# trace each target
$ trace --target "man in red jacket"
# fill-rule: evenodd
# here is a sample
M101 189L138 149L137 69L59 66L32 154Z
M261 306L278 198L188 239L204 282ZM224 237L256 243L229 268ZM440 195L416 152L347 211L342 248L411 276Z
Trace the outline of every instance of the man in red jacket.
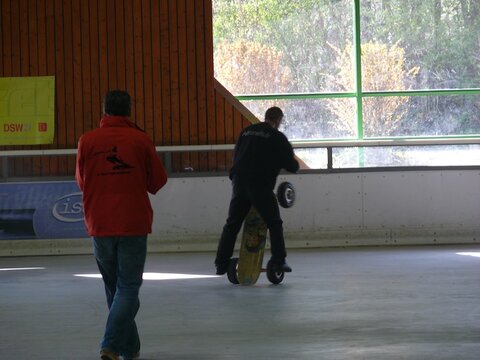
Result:
M132 122L127 119L130 115L131 101L128 92L116 90L107 93L104 99L103 108L104 115L100 123L100 127L83 135L79 140L76 167L76 180L83 193L83 206L87 231L93 238L95 258L103 278L109 312L104 335L101 344L101 360L117 360L121 355L125 360L139 357L140 341L135 321L139 306L139 294L146 256L147 234L151 233L153 211L149 200L148 193L154 194L167 183L167 174L150 138Z

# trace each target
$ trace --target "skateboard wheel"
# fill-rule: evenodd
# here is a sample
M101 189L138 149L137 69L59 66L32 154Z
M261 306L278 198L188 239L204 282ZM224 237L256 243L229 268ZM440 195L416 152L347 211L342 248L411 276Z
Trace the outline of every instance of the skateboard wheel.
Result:
M273 268L273 264L271 260L267 263L267 268L266 273L268 280L273 284L279 284L283 281L285 274L284 272L276 272Z
M239 284L239 282L237 274L238 262L238 258L232 258L229 263L227 274L228 280L233 284Z
M295 201L295 190L293 186L290 182L283 182L278 186L277 191L277 198L280 205L284 208L289 208L293 206Z

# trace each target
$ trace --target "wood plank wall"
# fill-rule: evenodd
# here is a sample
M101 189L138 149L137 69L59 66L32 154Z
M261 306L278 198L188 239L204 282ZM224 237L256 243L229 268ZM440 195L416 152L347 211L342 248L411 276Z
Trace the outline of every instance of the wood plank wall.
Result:
M213 63L212 0L0 0L0 77L35 76L55 75L56 81L55 139L53 145L37 146L0 146L0 150L15 149L75 149L79 137L85 132L97 127L101 114L101 99L108 89L126 89L133 97L132 119L152 137L156 145L222 144L234 142L241 129L254 119L249 111L245 109L214 78ZM70 176L74 174L74 156L8 158L8 177ZM227 171L231 163L231 152L174 154L172 160L173 171Z

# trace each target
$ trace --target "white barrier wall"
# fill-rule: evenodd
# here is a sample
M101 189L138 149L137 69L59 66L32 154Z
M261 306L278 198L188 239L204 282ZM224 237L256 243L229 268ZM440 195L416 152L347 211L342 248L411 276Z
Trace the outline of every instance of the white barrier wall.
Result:
M282 210L287 247L407 244L463 243L476 243L480 235L480 172L476 170L452 171L369 172L359 173L281 175L278 182L290 181L296 189L297 198L294 208ZM154 231L151 237L151 250L187 251L192 250L214 250L226 218L231 191L231 183L227 177L208 177L204 178L172 178L160 193L152 198L155 215Z
M405 171L321 174L281 175L277 182L290 181L296 189L296 203L292 209L281 209L283 219L287 248L342 246L477 243L480 236L480 172L476 170L455 170L433 171ZM227 176L219 177L198 177L170 178L166 186L155 196L151 197L154 213L153 233L149 237L149 251L215 251L227 214L231 192L231 183ZM43 238L18 240L6 239L0 241L0 256L67 254L92 253L92 245L88 238L64 239L43 236ZM57 218L48 215L60 206L64 211L62 218L70 228L73 223L82 225L81 201L75 184L70 181L65 191L69 195L58 195L59 199L53 202L53 209L36 209L34 217L36 228L55 234L64 225L52 224ZM33 185L27 198L35 198L41 195L36 193ZM52 184L52 191L59 188L58 184Z

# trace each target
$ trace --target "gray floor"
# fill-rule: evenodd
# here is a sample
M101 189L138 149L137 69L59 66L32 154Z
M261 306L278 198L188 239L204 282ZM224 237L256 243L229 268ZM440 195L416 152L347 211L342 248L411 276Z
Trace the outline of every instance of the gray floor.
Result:
M161 280L145 280L141 294L142 306L137 319L143 342L141 359L377 359L480 359L480 246L457 246L453 247L410 247L290 251L289 262L294 269L280 286L270 285L264 275L253 288L230 285L225 277ZM0 359L98 359L98 345L106 316L106 308L101 279L73 276L77 274L98 273L92 256L48 257L0 258L0 268L41 267L45 269L0 271ZM155 254L149 255L146 272L212 275L213 254ZM476 256L456 254L469 252Z

